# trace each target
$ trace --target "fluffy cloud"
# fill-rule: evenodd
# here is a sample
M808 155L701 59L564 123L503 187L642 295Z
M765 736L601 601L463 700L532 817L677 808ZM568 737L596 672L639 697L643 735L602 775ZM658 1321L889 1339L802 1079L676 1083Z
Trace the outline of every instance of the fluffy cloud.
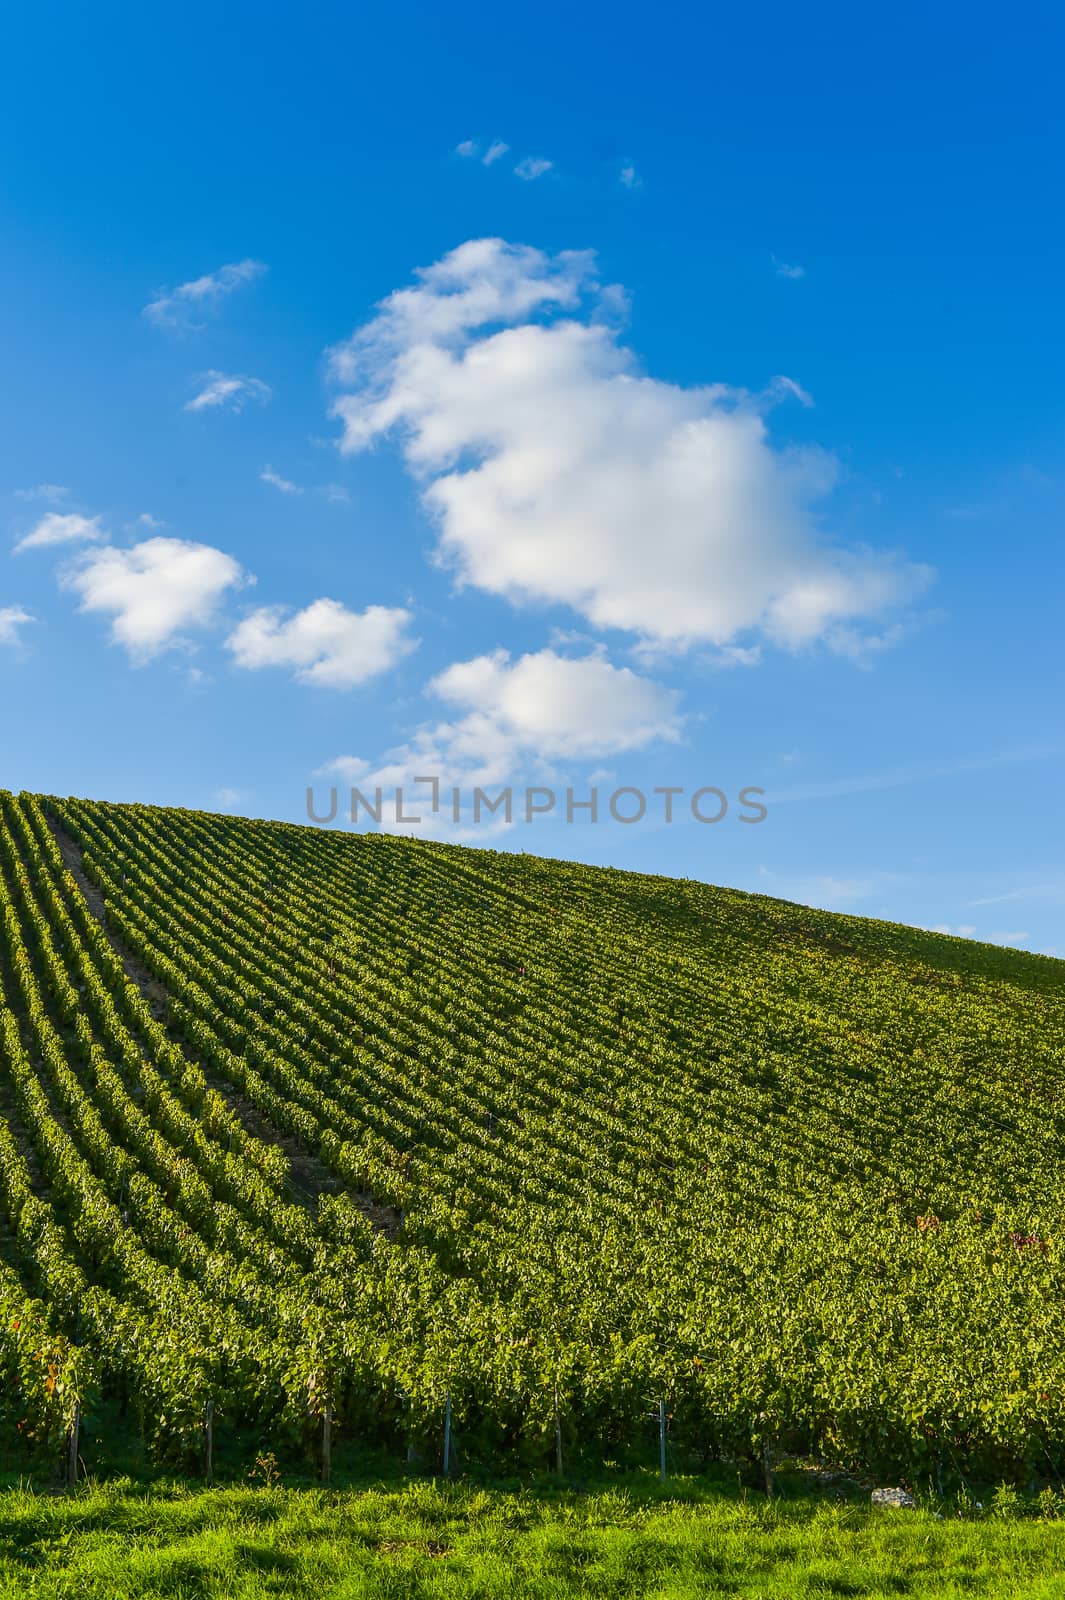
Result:
M636 189L642 187L642 180L639 176L634 165L631 161L624 161L621 166L619 174L619 182L628 189Z
M507 154L510 148L508 143L500 139L494 139L488 146L483 155L480 155L480 146L477 140L464 140L456 146L455 153L461 157L471 159L480 156L481 163L485 166L490 166L494 164Z
M15 646L21 642L18 629L35 621L35 619L19 605L0 607L0 646Z
M394 390L400 367L408 369L467 338L473 330L491 324L516 323L548 309L577 310L586 285L594 279L594 252L569 251L550 258L534 248L508 245L497 239L470 240L433 265L416 271L418 286L395 291L377 307L378 315L349 339L329 352L329 372L338 383L360 383L361 393L341 399L335 410L345 421L344 447L352 450L367 446L384 430L405 421L402 397L397 391L390 405L388 392Z
M512 661L504 650L452 665L431 682L431 690L443 700L496 725L516 745L544 757L599 757L643 747L659 736L677 737L676 694L626 668L615 668L599 653L574 660L547 649Z
M125 550L110 548L88 553L61 574L62 585L80 596L80 611L112 616L111 638L126 648L136 663L147 661L169 646L183 643L185 630L206 626L213 618L222 594L246 581L240 566L233 558L214 547L174 538L154 537Z
M521 771L562 760L592 760L642 748L657 740L675 741L681 732L676 693L625 668L615 668L599 652L583 658L567 658L547 649L512 660L505 650L452 665L429 684L429 692L456 710L454 719L423 725L410 742L391 751L377 765L356 756L339 757L322 770L352 783L387 786L412 785L418 776L437 776L442 784L468 786L503 783Z
M320 599L287 619L283 607L267 607L256 610L237 627L226 642L239 666L250 669L278 666L293 668L299 681L325 688L350 689L384 672L415 647L407 632L411 614L403 609L371 606L361 613L352 612L336 600Z
M89 518L75 513L64 514L51 512L44 515L27 534L20 539L15 546L16 552L37 548L51 547L78 542L96 542L106 537L98 516Z
M271 468L268 464L260 474L260 480L276 488L283 493L292 495L300 494L304 491L301 486L290 480L286 479Z
M525 181L532 181L544 175L551 170L554 164L551 160L545 158L531 157L525 157L514 168L515 175Z
M618 289L601 290L590 252L545 253L493 238L468 242L417 275L418 283L388 296L370 323L330 354L332 375L346 389L333 406L343 425L342 450L356 453L392 432L422 486L423 503L439 528L440 552L464 581L512 599L567 604L599 628L619 628L656 647L751 644L760 636L793 649L820 639L855 653L856 626L911 600L931 581L930 569L858 546L835 545L823 533L817 509L837 481L837 461L818 447L779 447L770 438L766 413L783 399L810 400L792 379L776 379L757 396L722 384L685 388L644 376L607 315L622 299Z
M58 504L69 498L70 490L64 486L46 483L42 483L29 488L14 490L15 498L23 500L41 500L52 503Z
M267 269L264 263L249 258L236 263L225 264L214 272L184 283L171 290L161 292L143 308L143 315L157 327L173 331L192 331L198 327L195 317L203 311L215 309L221 301L238 288L262 276Z
M239 412L250 399L264 405L270 398L272 391L266 383L256 378L208 370L198 381L202 386L199 392L185 404L184 409L193 412L215 408L223 408Z

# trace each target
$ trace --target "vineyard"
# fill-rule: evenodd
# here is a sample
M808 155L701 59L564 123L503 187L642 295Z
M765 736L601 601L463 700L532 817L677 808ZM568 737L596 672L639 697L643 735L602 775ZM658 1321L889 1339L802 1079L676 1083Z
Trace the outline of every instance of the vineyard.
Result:
M327 1477L335 1441L349 1439L435 1464L498 1463L510 1471L659 1446L761 1472L781 1452L804 1452L854 1472L1040 1478L1065 1473L1065 964L1042 958L709 887L505 853L164 810L2 793L0 809L0 1445L79 1471L79 1429L98 1406L116 1408L157 1459L210 1475L216 1429L256 1450L301 1451Z

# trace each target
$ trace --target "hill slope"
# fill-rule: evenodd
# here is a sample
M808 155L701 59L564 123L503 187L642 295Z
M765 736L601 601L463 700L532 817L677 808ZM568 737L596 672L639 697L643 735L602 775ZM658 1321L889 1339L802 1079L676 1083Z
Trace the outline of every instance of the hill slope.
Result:
M622 1452L649 1437L648 1413L664 1398L674 1437L693 1449L756 1458L768 1447L802 1448L873 1469L1059 1470L1065 1449L1061 1186L1065 1141L1065 964L709 887L520 856L166 810L0 795L0 1378L0 1423L56 1447L83 1392L132 1401L160 1451L199 1453L210 1410L257 1441L333 1423L367 1439L437 1450L445 1395L467 1454L540 1456L596 1442Z

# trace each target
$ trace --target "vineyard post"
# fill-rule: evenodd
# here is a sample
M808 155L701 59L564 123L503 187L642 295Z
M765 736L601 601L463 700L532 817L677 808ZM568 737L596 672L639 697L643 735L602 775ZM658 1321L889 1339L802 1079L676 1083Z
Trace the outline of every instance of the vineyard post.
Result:
M667 1475L666 1446L666 1416L665 1399L660 1397L659 1406L659 1434L660 1456L660 1480L665 1483Z
M446 1477L450 1475L450 1456L451 1436L452 1408L450 1392L446 1394L445 1411L445 1419L443 1457L443 1475Z
M213 1425L214 1403L213 1399L208 1398L205 1404L204 1415L204 1448L205 1454L204 1461L205 1479L208 1484L213 1483Z
M81 1407L79 1401L75 1401L68 1436L67 1481L68 1488L73 1489L77 1483L78 1471L80 1425L81 1415Z
M554 1390L554 1424L556 1459L556 1473L561 1477L563 1473L563 1458L557 1384Z
M326 1402L323 1417L322 1450L322 1467L321 1474L323 1483L329 1483L331 1474L331 1443L332 1421L332 1402Z

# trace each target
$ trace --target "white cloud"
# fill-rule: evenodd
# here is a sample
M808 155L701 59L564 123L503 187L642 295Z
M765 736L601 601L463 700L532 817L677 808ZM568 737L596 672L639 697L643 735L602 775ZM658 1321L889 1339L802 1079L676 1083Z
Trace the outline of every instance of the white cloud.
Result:
M912 600L931 581L930 569L861 547L833 545L823 530L819 506L838 477L835 459L819 448L774 445L765 413L783 399L810 400L794 379L776 378L757 396L719 383L690 389L645 377L602 309L614 310L621 293L600 290L589 251L555 256L488 238L469 242L417 275L418 285L391 294L368 325L331 353L332 376L350 389L333 406L344 427L341 449L360 452L388 433L397 435L408 466L423 484L423 503L439 529L439 550L463 581L516 600L567 604L598 628L623 628L648 643L679 649L697 643L753 647L758 634L793 649L820 639L854 654L854 635L832 635Z
M840 909L866 899L878 888L879 878L841 878L831 874L812 875L800 877L780 876L762 864L758 870L758 876L763 886L762 891L775 897L796 903L829 910Z
M227 786L223 786L216 790L213 797L216 804L226 811L242 810L248 805L252 798L251 794L238 788Z
M145 512L138 515L131 524L125 524L127 531L156 531L166 526L165 521Z
M388 670L416 646L406 633L411 617L405 609L371 606L361 613L354 613L335 600L322 598L287 619L284 607L266 607L256 610L238 626L226 641L239 666L249 669L277 666L292 667L299 682L334 689L350 689Z
M318 492L330 503L339 505L350 503L350 494L345 486L335 483L328 483L320 487Z
M525 181L532 181L544 175L553 168L554 163L546 158L530 157L525 157L514 168L515 175Z
M17 499L30 501L41 500L55 504L61 503L69 498L70 490L63 486L53 484L43 483L29 488L15 490L14 494Z
M988 754L922 763L875 773L805 784L772 793L773 806L877 792L1016 765L1060 756L1065 748L1059 743L1049 743L1015 747ZM972 901L970 905L993 904L993 900Z
M616 668L599 652L576 660L547 649L512 660L505 649L453 665L434 679L429 688L440 698L476 717L489 719L523 750L535 751L539 757L598 757L643 747L658 737L677 738L676 694L626 668Z
M212 370L205 373L197 380L203 387L183 408L193 412L214 408L223 408L239 412L250 399L264 405L270 398L272 391L266 383L256 378Z
M276 488L281 492L289 495L302 494L303 490L301 486L290 480L286 479L274 471L268 464L260 474L260 480Z
M100 523L100 517L87 517L74 513L63 514L48 512L14 546L16 552L39 548L51 547L78 542L93 542L107 537Z
M337 382L371 385L371 392L342 400L335 410L346 419L344 446L350 450L365 446L386 429L405 420L402 408L386 405L388 385L401 363L408 367L415 356L431 359L437 347L457 344L485 324L518 322L551 308L577 310L585 285L594 280L594 254L589 251L568 251L551 258L531 247L509 245L498 239L470 240L428 268L417 269L418 287L397 290L380 303L371 322L328 352L330 374ZM359 432L360 412L365 412L366 432ZM381 404L369 412L366 403L375 397Z
M608 662L600 652L573 660L548 649L512 660L505 650L452 665L428 684L429 692L458 712L454 719L423 724L409 742L390 751L376 765L358 756L339 757L321 770L356 785L411 788L419 776L436 776L443 787L499 784L551 762L593 760L642 748L658 740L676 741L681 727L675 691Z
M988 942L995 944L1007 946L1021 946L1029 942L1031 937L1030 933L1026 931L996 931L988 934Z
M999 508L994 502L975 502L970 504L954 506L946 508L944 515L953 519L965 521L973 521L982 519L996 512Z
M642 181L637 172L634 165L631 161L624 161L621 166L619 174L619 181L623 187L632 190L642 187Z
M112 641L124 646L137 663L147 661L169 646L185 643L184 630L203 627L211 622L223 593L247 580L235 559L211 546L173 538L155 537L124 550L109 548L86 554L61 574L62 585L80 595L82 612L110 614Z
M0 646L15 646L21 643L19 629L24 626L33 623L36 619L19 605L0 607Z
M202 325L193 320L198 313L216 308L219 303L236 289L262 276L268 270L263 262L247 259L236 263L226 264L214 272L182 284L171 290L161 292L143 308L143 315L157 327L174 331L191 331Z
M805 275L805 269L802 265L786 263L775 256L773 258L776 276L795 281L802 279Z
M477 142L473 140L464 140L455 147L455 153L464 158L472 158L477 154L479 146Z
M971 900L966 904L973 908L999 904L1025 899L1046 899L1065 902L1065 880L1043 879L1039 882Z
M775 375L767 384L760 397L767 406L790 399L797 400L804 408L812 408L815 403L813 397L798 382L784 375Z
M762 648L758 645L746 647L732 644L720 646L711 658L711 664L716 667L728 668L739 667L753 667L759 665L762 659Z
M508 152L510 147L506 142L497 139L491 143L482 159L484 166L490 166L500 159Z
M826 639L834 651L849 658L857 665L864 668L870 667L877 656L894 649L901 643L943 619L945 613L935 608L927 608L922 611L907 611L897 620L878 630L861 630L846 624L839 624L828 631Z

